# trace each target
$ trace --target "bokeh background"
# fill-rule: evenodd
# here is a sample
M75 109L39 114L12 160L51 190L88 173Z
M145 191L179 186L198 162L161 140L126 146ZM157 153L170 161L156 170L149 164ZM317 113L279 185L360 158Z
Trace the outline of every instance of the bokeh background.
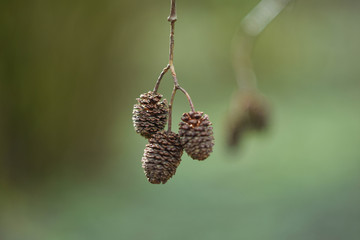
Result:
M136 97L153 88L158 74L167 63L169 27L167 20L170 1L96 0L52 1L35 0L29 1L1 0L0 8L0 240L161 239L307 239L360 239L360 83L359 78L360 2L352 0L298 0L288 6L265 30L257 39L253 59L259 87L271 104L271 126L265 134L249 134L237 151L229 151L225 144L228 105L236 84L232 66L231 39L241 20L258 2L250 0L177 0L178 19L175 36L175 63L179 80L192 96L196 108L208 113L213 123L216 142L213 154L204 162L193 161L185 154L176 174L166 185L152 185L146 181L140 162L146 140L135 134L131 119L132 108ZM176 126L181 114L189 109L186 99L180 92L175 99L174 120ZM159 91L169 98L171 91L171 78L167 75Z

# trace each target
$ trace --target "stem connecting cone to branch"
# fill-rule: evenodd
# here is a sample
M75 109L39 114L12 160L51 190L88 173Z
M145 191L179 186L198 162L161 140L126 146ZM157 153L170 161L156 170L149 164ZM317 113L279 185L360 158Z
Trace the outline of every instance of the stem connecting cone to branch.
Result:
M177 21L176 10L176 0L171 0L171 3L170 14L167 20L170 22L170 34L169 57L169 62L167 66L163 69L159 76L155 86L154 88L154 92L158 92L157 91L160 85L160 83L164 75L170 70L173 79L174 85L169 106L168 130L168 132L171 132L172 120L172 112L173 104L175 96L177 90L179 90L184 93L189 102L190 107L191 111L195 112L195 109L192 101L190 96L186 90L179 85L177 78L173 61L174 57L174 38L175 22Z

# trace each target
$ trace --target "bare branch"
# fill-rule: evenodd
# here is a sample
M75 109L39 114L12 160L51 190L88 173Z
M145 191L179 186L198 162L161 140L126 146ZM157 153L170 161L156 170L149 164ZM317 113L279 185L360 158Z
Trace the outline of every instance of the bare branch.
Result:
M168 123L168 132L171 132L172 122L172 109L175 96L177 89L176 85L175 87L174 85L173 89L170 102L169 104L169 108Z
M171 4L170 13L168 20L170 23L170 34L169 55L169 64L167 67L167 69L164 74L170 69L174 83L174 86L169 107L168 129L168 131L171 131L172 117L172 113L173 103L175 96L176 92L178 89L185 94L186 98L188 99L191 110L191 111L195 111L195 109L192 101L190 96L185 89L180 86L178 82L177 76L175 71L175 67L173 62L174 54L174 41L175 23L177 19L176 12L176 7L175 0L171 0Z
M252 65L252 61L251 57L255 40L258 35L267 27L269 23L275 19L278 15L287 5L287 4L294 0L262 0L246 15L234 36L232 42L232 52L234 53L233 62L233 66L235 70L238 85L241 90L252 88L257 89L257 79Z
M245 33L251 36L256 36L260 34L272 20L276 18L276 17L287 5L291 0L262 0L258 5L254 7L252 11L245 17L241 24L243 29Z
M163 77L170 68L170 64L168 64L162 71L159 76L155 86L153 92L156 93L160 85L160 83Z
M176 11L176 5L175 0L171 0L171 3L170 14L168 18L168 21L171 22L175 22L177 20Z
M185 89L179 86L178 89L184 93L188 100L191 108L191 111L195 112L195 109L190 96Z

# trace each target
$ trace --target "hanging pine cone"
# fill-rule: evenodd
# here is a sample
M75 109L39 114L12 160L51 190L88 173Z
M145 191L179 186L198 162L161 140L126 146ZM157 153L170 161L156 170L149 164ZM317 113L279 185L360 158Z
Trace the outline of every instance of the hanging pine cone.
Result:
M150 138L154 134L164 129L167 119L168 111L168 107L166 99L161 102L162 95L150 91L147 93L141 94L139 99L137 98L138 103L134 105L133 114L132 121L133 119L133 124L137 133L139 133L146 138Z
M248 108L249 119L253 128L256 130L262 130L266 128L268 124L269 120L269 112L267 104L263 98L257 97L259 98L254 97L249 103Z
M248 118L243 118L239 117L234 119L229 119L229 121L226 125L227 129L227 143L229 147L234 148L238 145L241 141L244 135L249 129L250 121L249 123Z
M178 134L171 132L160 131L152 136L149 140L149 144L147 144L144 153L142 160L142 166L144 170L146 176L149 182L153 184L158 184L162 183L165 184L175 173L177 168L180 163L183 150Z
M226 125L227 129L228 139L228 143L229 147L236 147L238 143L242 140L246 132L253 130L261 131L266 129L268 124L269 118L269 110L268 105L264 97L260 93L251 91L247 92L238 91L234 96L231 103L231 107L229 113L227 117L228 121Z
M209 120L207 115L202 112L190 112L188 113L184 113L182 117L182 122L180 122L179 134L181 138L181 142L183 145L185 150L190 157L194 159L200 160L204 160L211 154L214 143L213 131L211 126L212 124Z

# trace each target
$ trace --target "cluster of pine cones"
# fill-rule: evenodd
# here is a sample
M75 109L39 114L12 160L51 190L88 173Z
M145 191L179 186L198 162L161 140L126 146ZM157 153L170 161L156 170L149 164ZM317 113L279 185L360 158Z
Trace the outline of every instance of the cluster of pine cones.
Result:
M211 154L214 143L213 131L207 115L202 112L194 112L184 113L179 124L179 134L172 132L164 131L168 116L169 109L166 99L162 99L163 95L150 91L147 93L141 94L134 106L132 119L136 132L149 140L146 146L142 160L142 166L149 182L155 184L165 183L175 174L176 170L180 163L183 150L192 158L198 160L204 160Z

